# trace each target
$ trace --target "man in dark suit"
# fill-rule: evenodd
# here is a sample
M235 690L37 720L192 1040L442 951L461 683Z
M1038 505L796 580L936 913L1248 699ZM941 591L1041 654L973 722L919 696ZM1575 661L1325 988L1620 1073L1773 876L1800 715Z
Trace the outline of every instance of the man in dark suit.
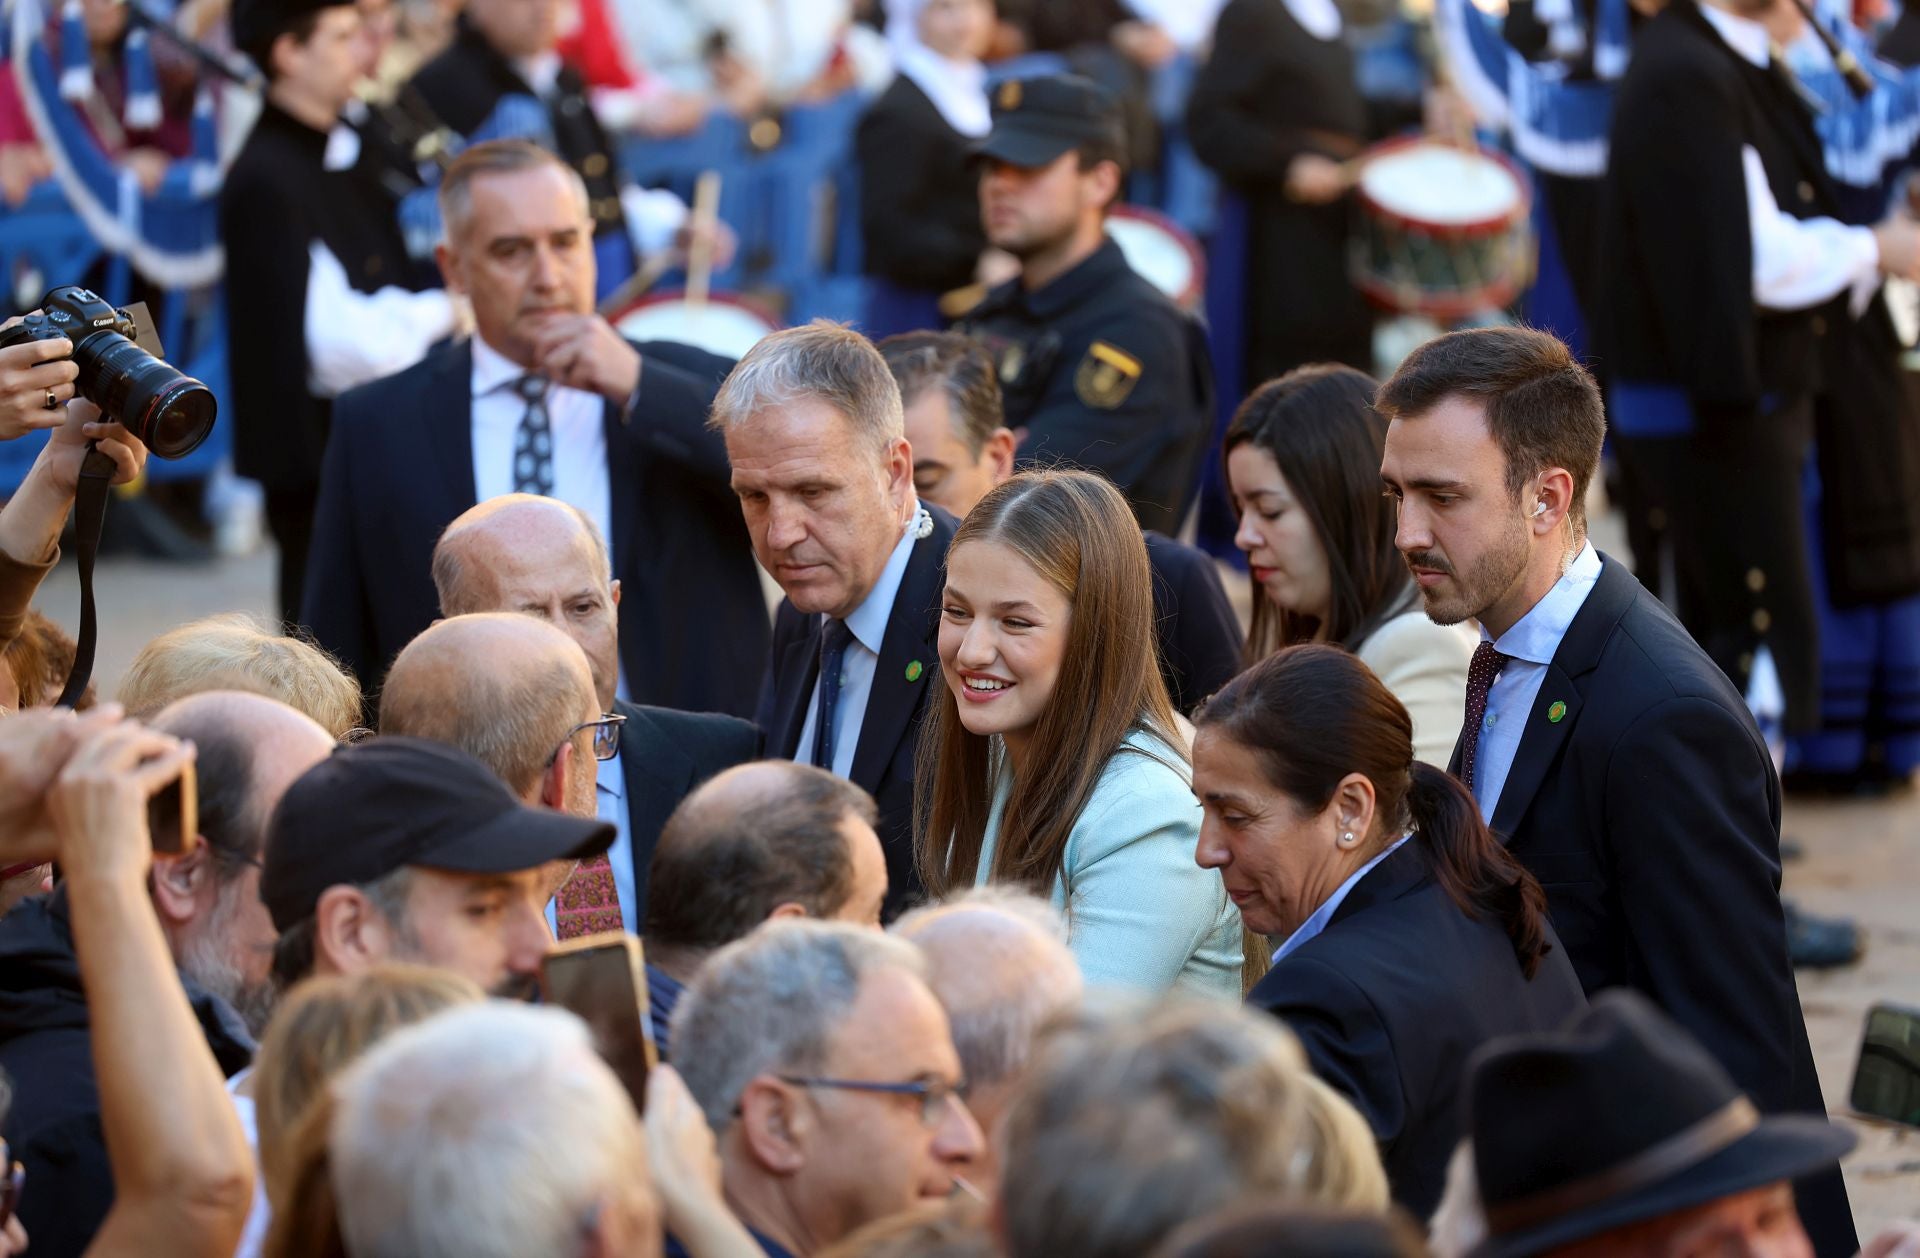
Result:
M1740 694L1660 602L1586 540L1583 503L1599 458L1605 420L1595 381L1554 337L1524 328L1496 328L1451 334L1417 349L1381 390L1377 404L1390 423L1381 478L1400 505L1397 541L1436 623L1478 619L1483 639L1470 668L1465 725L1451 767L1471 789L1497 834L1545 886L1551 919L1588 994L1619 985L1642 990L1703 1043L1764 1110L1825 1112L1788 956L1780 895L1780 787L1768 750ZM1801 1183L1801 1211L1822 1255L1854 1253L1858 1245L1836 1167Z
M878 345L901 388L907 436L912 449L915 492L923 499L963 519L983 496L1014 473L1015 437L1004 424L1002 395L990 355L972 339L957 333L913 332L887 338ZM1154 606L1160 668L1176 711L1187 714L1241 669L1243 633L1212 558L1203 552L1156 531L1144 531L1153 579Z
M814 764L849 779L875 796L889 876L888 916L911 902L921 886L914 872L913 805L918 727L938 681L937 641L946 550L957 525L952 516L917 501L898 388L879 352L863 336L835 325L820 322L767 336L740 361L716 397L711 424L724 435L735 488L758 558L787 594L776 613L773 646L758 715L767 754Z
M757 757L760 737L752 725L736 718L631 704L617 698L620 581L611 577L605 545L583 513L568 504L528 495L506 495L475 506L451 523L434 552L432 569L440 607L450 619L428 633L437 633L479 612L520 613L555 625L584 652L591 678L593 713L622 716L617 745L589 778L594 784L578 811L615 823L617 836L605 859L611 882L599 890L617 899L618 921L607 911L607 927L638 933L645 920L652 855L661 830L682 799L708 776ZM500 737L479 726L506 724L514 714L502 713L491 722L477 713L463 723L473 727L446 739L487 760L477 742ZM457 709L469 700L438 686L439 700L422 720L458 722ZM596 871L588 863L568 890L584 892ZM470 675L485 662L471 657L454 666ZM398 703L401 669L398 661L388 683ZM527 659L501 661L509 671L526 671ZM542 802L565 807L564 790L557 790ZM430 729L398 728L393 731L439 737ZM507 781L525 795L528 783ZM602 912L615 907L604 903L590 906ZM391 715L382 707L383 732ZM427 634L401 657L407 660Z
M449 522L478 501L513 491L554 496L583 510L611 545L615 572L636 609L621 627L626 697L673 707L750 714L768 633L764 600L727 484L724 448L701 424L724 362L684 346L631 345L592 311L594 264L584 192L569 169L535 146L506 142L471 147L446 174L440 193L449 234L438 255L451 289L472 299L476 335L436 351L411 370L344 395L334 409L302 620L370 686L397 650L430 623L437 611L428 574L432 547Z

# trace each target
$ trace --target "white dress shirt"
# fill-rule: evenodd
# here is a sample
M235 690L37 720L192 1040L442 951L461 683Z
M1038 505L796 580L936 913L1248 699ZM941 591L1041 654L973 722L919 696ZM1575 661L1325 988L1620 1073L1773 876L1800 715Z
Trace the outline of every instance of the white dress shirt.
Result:
M832 773L850 779L852 763L858 743L886 628L913 548L919 509L917 502L877 582L859 607L845 619L852 636L843 654L840 691L835 712ZM818 677L808 699L807 716L792 758L798 763L811 763L816 739L820 689Z
M1562 577L1532 609L1494 642L1495 649L1509 658L1491 686L1476 753L1473 791L1485 819L1491 821L1547 670L1565 635L1589 595L1603 568L1599 553L1585 541ZM1482 640L1489 640L1483 627Z
M1829 217L1796 218L1782 211L1774 198L1759 152L1748 144L1741 152L1750 223L1754 298L1763 307L1782 311L1806 309L1849 291L1854 316L1861 314L1880 283L1878 245L1871 228L1845 224ZM1699 10L1733 52L1757 68L1766 69L1771 60L1771 39L1764 26L1703 3Z
M1276 965L1293 952L1322 933L1344 900L1358 883L1378 865L1408 841L1409 835L1404 835L1352 873L1311 915L1274 950L1270 963Z
M615 540L611 527L605 427L606 400L594 393L552 384L545 397L553 441L553 496L585 512L612 546ZM527 402L512 386L528 372L493 348L476 334L472 339L472 451L476 502L514 491L513 465L516 436Z

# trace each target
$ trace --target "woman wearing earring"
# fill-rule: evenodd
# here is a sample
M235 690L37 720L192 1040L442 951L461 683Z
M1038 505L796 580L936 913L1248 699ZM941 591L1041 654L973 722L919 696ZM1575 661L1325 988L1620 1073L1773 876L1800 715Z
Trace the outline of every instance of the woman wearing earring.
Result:
M1255 589L1246 660L1253 664L1283 646L1324 641L1357 653L1413 716L1415 757L1429 764L1446 766L1463 723L1468 668L1477 639L1461 626L1438 626L1428 618L1395 543L1394 505L1383 495L1379 475L1387 424L1371 405L1377 383L1351 367L1319 365L1298 369L1257 389L1239 408L1224 443L1228 485L1239 523L1234 542L1247 556Z
M1413 758L1408 712L1358 658L1328 645L1285 648L1232 680L1195 714L1194 785L1205 815L1195 860L1218 874L1250 931L1277 939L1271 967L1247 999L1285 1021L1300 1038L1315 1073L1353 1102L1374 1130L1395 1201L1424 1220L1437 1206L1459 1130L1459 1088L1472 1053L1495 1036L1554 1029L1586 1004L1579 981L1545 914L1546 896L1534 877L1491 836L1470 793L1445 771Z
M1176 986L1238 997L1243 957L1239 917L1217 879L1192 862L1201 814L1190 788L1189 760L1155 658L1150 573L1144 543L1124 496L1103 478L1074 471L1019 474L992 491L969 514L950 545L938 651L945 685L920 741L917 807L920 875L930 895L989 882L1016 884L1048 898L1068 914L1071 946L1089 983L1159 992Z

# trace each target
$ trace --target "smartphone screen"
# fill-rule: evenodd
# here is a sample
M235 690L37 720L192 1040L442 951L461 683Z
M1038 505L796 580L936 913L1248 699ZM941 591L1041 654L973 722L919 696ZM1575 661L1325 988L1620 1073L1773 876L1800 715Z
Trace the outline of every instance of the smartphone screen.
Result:
M1869 1010L1850 1100L1852 1107L1860 1113L1920 1127L1920 1009L1881 1004Z
M546 1002L568 1009L588 1024L599 1052L628 1091L637 1110L644 1113L647 1077L658 1058L650 1027L641 943L636 937L620 932L609 932L564 942L543 959L541 981Z

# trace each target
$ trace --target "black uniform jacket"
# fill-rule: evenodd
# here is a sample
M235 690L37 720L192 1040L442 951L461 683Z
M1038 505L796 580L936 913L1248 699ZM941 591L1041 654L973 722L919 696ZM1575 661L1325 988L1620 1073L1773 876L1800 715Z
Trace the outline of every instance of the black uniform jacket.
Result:
M1022 466L1067 465L1103 472L1127 495L1143 527L1176 533L1195 494L1200 458L1211 429L1214 391L1211 361L1202 327L1129 267L1118 245L1108 238L1089 258L1036 291L1025 292L1018 278L994 289L966 319L965 329L983 339L996 356L1009 426L1027 433L1018 453Z

